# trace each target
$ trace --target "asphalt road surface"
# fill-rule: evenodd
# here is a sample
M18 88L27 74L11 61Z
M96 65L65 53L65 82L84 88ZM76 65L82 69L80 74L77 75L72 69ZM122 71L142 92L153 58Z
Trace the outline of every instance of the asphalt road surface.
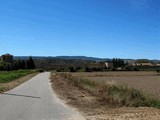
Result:
M37 75L30 80L19 86L14 89L4 93L5 94L0 94L0 120L84 120L84 118L75 110L74 109L67 106L57 98L54 92L51 87L49 76L50 78L50 74L49 72L45 72Z

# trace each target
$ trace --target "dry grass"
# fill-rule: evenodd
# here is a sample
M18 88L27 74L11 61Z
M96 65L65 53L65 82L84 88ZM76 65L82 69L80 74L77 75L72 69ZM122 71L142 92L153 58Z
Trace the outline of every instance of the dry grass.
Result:
M160 119L160 110L158 109L149 108L143 107L139 108L125 107L117 107L120 105L115 102L114 97L112 97L106 98L106 94L110 91L116 92L117 94L117 90L119 91L118 89L125 91L126 87L118 88L116 86L116 89L112 87L107 87L97 91L95 84L98 84L94 82L84 81L88 79L79 80L81 79L79 78L73 79L71 75L68 75L64 74L58 75L52 74L51 80L53 88L57 93L61 99L62 99L68 104L73 106L77 108L85 115L86 115L87 120L111 120L109 119L118 120L116 119L123 120L129 120L127 119L134 120L148 120L153 119L158 120L159 117ZM131 94L133 98L136 97L134 98L138 97L135 95L141 95L141 93L137 92L139 93L134 92L136 93ZM110 86L114 86L114 83L111 82ZM141 97L143 100L143 95Z
M81 77L99 77L97 76L101 77L116 76L156 76L160 75L160 74L156 73L158 72L150 71L113 71L115 72L111 71L107 71L109 72L77 72L71 73L72 75L78 77L78 76Z
M99 82L105 84L115 84L128 85L126 86L134 88L140 90L141 90L147 93L156 97L160 98L160 86L159 88L160 82L160 74L159 74L155 72L142 72L138 71L140 72L99 72L87 73L83 72L79 73L72 73L73 76L77 77L81 77L92 80L96 82Z
M60 98L64 100L64 102L79 109L81 111L82 111L88 115L101 114L102 110L102 106L100 102L97 102L97 97L96 97L92 95L87 91L74 85L74 83L65 79L64 77L58 75L52 74L51 75L51 81L53 89L54 89Z
M67 80L71 81L75 85L88 91L93 95L97 96L101 98L101 102L104 102L104 104L108 104L111 108L112 107L129 106L134 107L146 106L151 107L156 107L160 108L160 101L157 100L152 98L145 94L141 91L137 90L133 88L128 88L127 86L113 83L113 82L108 83L110 84L105 84L102 82L98 82L95 80L86 79L86 77L74 77L70 74L62 73L60 75L66 79Z

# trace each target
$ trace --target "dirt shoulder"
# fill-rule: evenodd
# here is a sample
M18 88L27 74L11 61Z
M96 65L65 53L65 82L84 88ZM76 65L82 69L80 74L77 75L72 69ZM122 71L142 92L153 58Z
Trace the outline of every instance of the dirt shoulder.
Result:
M86 118L88 120L152 120L159 120L160 118L160 111L159 109L143 107L139 108L128 107L112 108L106 104L103 103L99 98L88 91L85 90L77 86L76 86L71 82L58 75L55 75L54 72L51 76L51 80L52 86L55 92L56 92L60 99L61 99L67 104L73 107L78 109Z
M0 89L1 87L0 92L1 93L2 93L12 89L27 81L31 79L33 77L38 74L37 72L35 73L30 74L26 76L25 76L13 81L6 83L0 83Z

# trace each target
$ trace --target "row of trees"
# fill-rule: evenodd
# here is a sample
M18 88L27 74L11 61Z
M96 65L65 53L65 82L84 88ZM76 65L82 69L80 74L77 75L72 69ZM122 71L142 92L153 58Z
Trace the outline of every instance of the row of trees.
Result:
M112 62L113 64L113 66L114 68L123 67L125 66L125 63L123 59L114 58L111 60L106 61L108 62Z
M12 70L25 69L34 69L35 67L34 61L33 60L31 56L26 60L20 60L22 59L14 60L12 63L0 62L0 71L8 71Z
M55 69L56 71L61 72L88 72L101 71L105 71L105 68L102 68L90 67L85 66L87 67L73 67L72 66L65 68L61 68Z
M118 67L124 67L125 65L124 60L120 59L115 58L117 59L113 58L112 63L113 61L113 67L117 68Z

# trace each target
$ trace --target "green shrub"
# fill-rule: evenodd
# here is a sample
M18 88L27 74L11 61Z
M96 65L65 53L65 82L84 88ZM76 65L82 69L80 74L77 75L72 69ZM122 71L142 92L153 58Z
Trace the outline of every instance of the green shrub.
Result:
M135 71L139 71L139 69L135 67L131 70Z
M12 81L21 77L32 73L36 71L24 70L17 70L15 71L10 71L0 72L0 83L6 83Z

